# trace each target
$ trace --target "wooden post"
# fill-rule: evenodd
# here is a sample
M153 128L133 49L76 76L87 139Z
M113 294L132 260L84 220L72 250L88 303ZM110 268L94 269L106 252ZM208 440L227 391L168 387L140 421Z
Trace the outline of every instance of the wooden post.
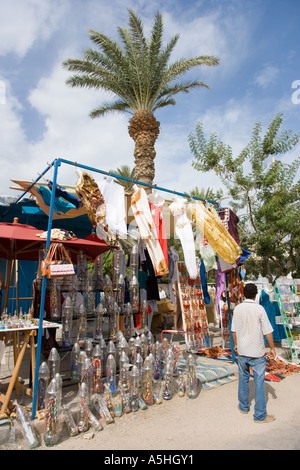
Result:
M26 330L25 333L23 344L19 355L17 359L15 367L8 387L3 404L1 408L1 413L5 412L8 406L9 401L15 384L18 378L18 374L26 349L29 339L31 332L31 330Z

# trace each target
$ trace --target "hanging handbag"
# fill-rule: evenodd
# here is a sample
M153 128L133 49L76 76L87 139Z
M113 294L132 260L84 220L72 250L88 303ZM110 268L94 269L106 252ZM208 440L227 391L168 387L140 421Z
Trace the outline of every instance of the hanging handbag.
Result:
M43 276L48 276L48 278L64 277L69 276L75 275L75 271L74 266L67 251L64 246L60 243L51 243L46 258L42 261L41 266L41 272Z

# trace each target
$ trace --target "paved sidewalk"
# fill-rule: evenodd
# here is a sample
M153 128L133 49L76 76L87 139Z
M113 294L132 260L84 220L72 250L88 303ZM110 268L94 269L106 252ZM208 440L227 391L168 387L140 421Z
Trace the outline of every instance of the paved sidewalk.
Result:
M179 449L192 451L203 450L300 450L300 444L300 373L295 373L278 382L266 382L266 390L268 413L275 415L276 420L268 424L258 424L253 422L254 393L253 382L250 378L250 413L246 415L239 413L237 406L237 398L238 380L209 390L202 389L196 400L190 400L186 397L175 396L173 399L137 412L115 418L115 423L109 425L103 424L103 429L88 440L83 434L70 438L64 426L61 441L55 447L46 448L42 439L44 423L35 419L33 423L40 437L41 445L36 449L71 450L105 450L104 454L114 450L124 451L145 450L175 451ZM0 425L0 450L24 450L26 446L17 423L13 427ZM64 394L69 401L76 403L76 386L64 387ZM216 329L213 346L220 345L220 335ZM277 354L283 353L282 348L276 347ZM236 364L229 363L232 367L237 369ZM180 348L185 349L182 343Z

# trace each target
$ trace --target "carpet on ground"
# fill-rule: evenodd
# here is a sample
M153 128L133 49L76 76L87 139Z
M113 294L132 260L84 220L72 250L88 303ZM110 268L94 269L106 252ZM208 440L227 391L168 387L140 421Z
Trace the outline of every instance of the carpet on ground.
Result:
M205 389L211 389L224 384L237 380L237 376L236 376L232 367L226 366L216 363L207 362L199 357L196 357L196 375L199 380L201 387ZM186 358L181 354L178 360L177 365L179 371L186 372Z

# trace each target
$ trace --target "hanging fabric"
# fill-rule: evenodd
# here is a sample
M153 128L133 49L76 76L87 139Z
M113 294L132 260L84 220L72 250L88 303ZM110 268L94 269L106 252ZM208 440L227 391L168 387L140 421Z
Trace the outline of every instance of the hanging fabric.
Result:
M235 262L242 252L238 245L229 233L213 210L209 208L208 209L199 201L195 201L188 204L188 209L189 213L208 242L220 257L228 263L232 264Z
M99 236L111 244L116 243L116 237L112 231L109 228L106 222L106 206L104 198L94 178L86 172L76 171L78 178L76 185L76 192L80 198L87 212L87 214L94 228L96 228L97 234Z
M131 198L131 205L132 211L140 232L140 236L144 241L149 253L155 272L155 276L160 276L168 273L168 269L158 238L154 222L152 217L146 192L143 188L138 188L135 184L133 187L134 192Z
M167 236L163 217L162 213L165 200L160 196L156 190L152 190L152 194L148 195L150 209L156 229L157 234L159 242L163 252L164 258L168 266L168 253Z
M220 219L225 227L236 242L239 246L240 243L237 226L239 219L237 215L229 208L217 208L216 211Z
M127 235L126 217L125 202L125 198L124 187L119 184L115 182L113 178L109 176L107 178L97 182L99 188L104 198L106 206L106 221L111 231L116 235L120 237L126 237Z
M172 203L169 208L174 217L175 225L175 234L179 239L182 246L187 270L191 279L196 279L198 272L197 268L196 259L194 236L191 224L187 216L186 206L186 202L184 198L177 196L175 196Z

